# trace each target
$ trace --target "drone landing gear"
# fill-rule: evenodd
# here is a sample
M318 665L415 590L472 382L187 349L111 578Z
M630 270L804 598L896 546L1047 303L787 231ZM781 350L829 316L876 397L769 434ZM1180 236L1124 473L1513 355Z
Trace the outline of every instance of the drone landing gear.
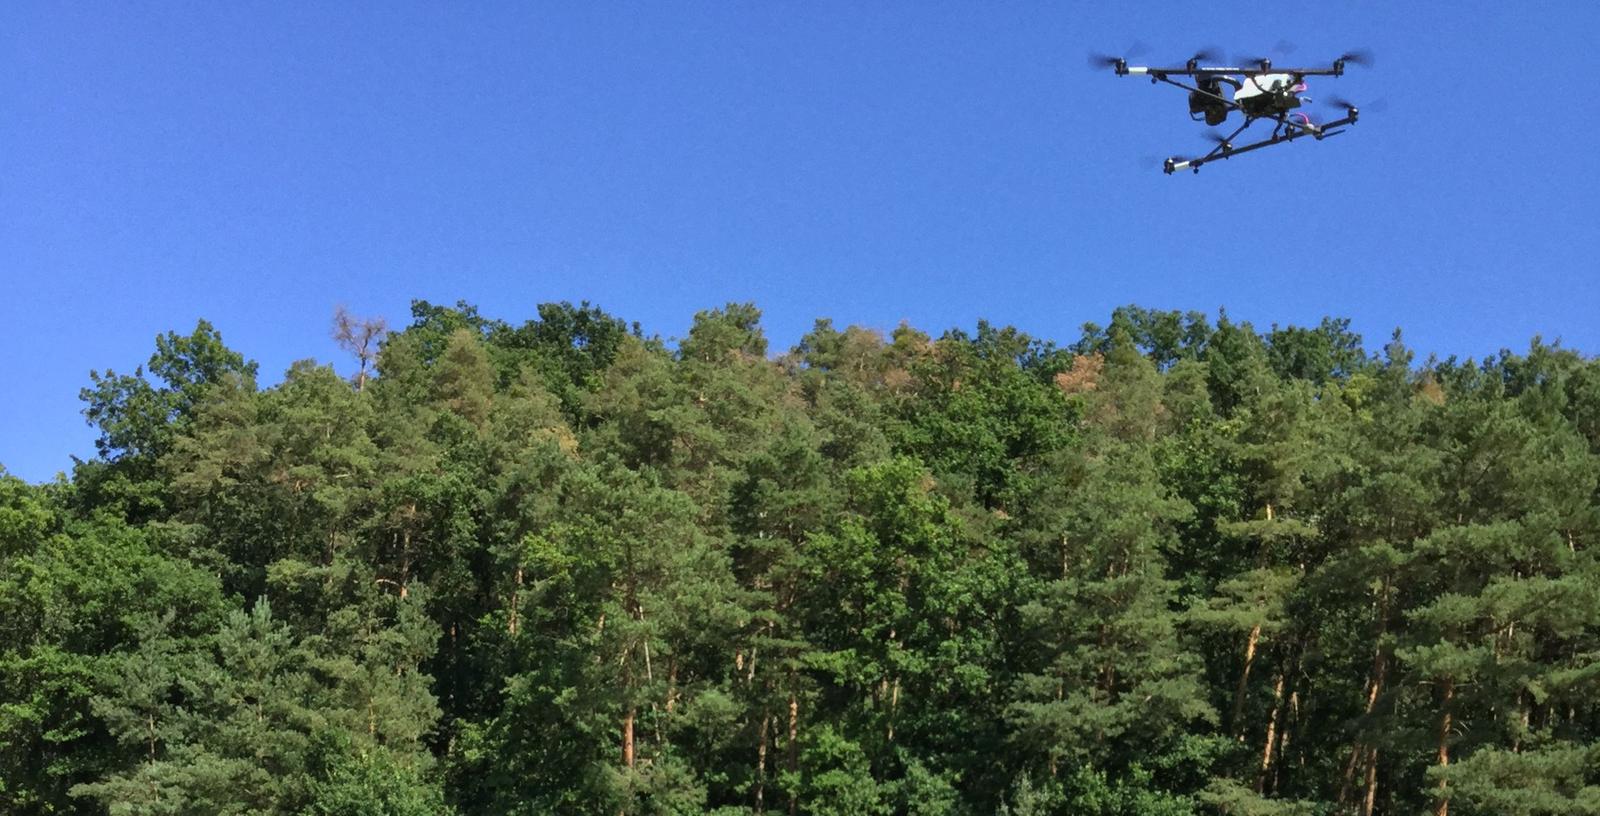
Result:
M1231 135L1220 140L1217 147L1205 155L1194 159L1170 158L1164 162L1163 171L1169 175L1186 168L1197 174L1204 164L1217 160L1310 136L1318 140L1342 133L1345 126L1355 123L1357 116L1353 108L1346 117L1320 126L1312 126L1291 121L1284 117L1276 117L1277 124L1268 138L1241 146L1234 146L1231 141L1256 121L1256 117L1248 118L1244 124Z

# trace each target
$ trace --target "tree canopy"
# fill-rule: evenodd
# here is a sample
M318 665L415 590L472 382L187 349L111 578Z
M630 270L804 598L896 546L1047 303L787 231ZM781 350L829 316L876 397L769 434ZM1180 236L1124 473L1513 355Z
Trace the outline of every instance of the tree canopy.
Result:
M56 483L33 485L0 473L0 812L23 814L1046 814L1197 816L1201 814L1600 814L1600 360L1541 341L1485 360L1416 360L1398 337L1370 352L1344 319L1261 331L1229 317L1124 307L1065 346L988 323L935 336L904 325L889 334L820 320L788 353L773 352L753 303L702 310L681 342L668 343L589 304L544 304L521 325L419 300L404 328L339 312L333 327L353 376L304 360L269 387L212 324L164 334L134 373L92 372L82 395L99 452Z

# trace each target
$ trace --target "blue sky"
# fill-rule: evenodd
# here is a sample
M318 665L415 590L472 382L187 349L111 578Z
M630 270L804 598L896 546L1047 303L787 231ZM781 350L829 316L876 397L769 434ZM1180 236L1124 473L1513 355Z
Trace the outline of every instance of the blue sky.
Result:
M753 299L775 348L787 348L820 316L889 329L903 319L932 332L986 318L1064 342L1120 304L1216 311L1265 325L1347 315L1376 348L1397 325L1420 352L1480 356L1540 335L1599 352L1600 97L1590 86L1600 3L1564 2L1165 4L970 2L177 3L69 5L12 0L0 7L0 321L8 341L0 363L0 463L25 479L45 480L93 447L76 395L91 368L129 370L149 357L155 334L209 319L272 380L295 359L314 357L350 368L326 335L335 305L404 324L410 299L477 302L486 314L522 321L542 301L586 299L668 338L683 334L696 310ZM1360 45L1375 50L1377 65L1308 91L1389 103L1347 134L1320 144L1300 142L1169 178L1141 161L1204 147L1178 90L1086 70L1087 50L1116 50L1137 39L1176 62L1202 44L1255 52L1287 38L1307 62Z

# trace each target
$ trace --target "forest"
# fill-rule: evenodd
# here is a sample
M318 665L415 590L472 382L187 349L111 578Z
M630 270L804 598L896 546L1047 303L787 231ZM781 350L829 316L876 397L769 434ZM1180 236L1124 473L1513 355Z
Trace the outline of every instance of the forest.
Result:
M349 360L296 363L272 384L207 321L89 374L81 397L97 451L50 484L0 474L0 812L8 814L456 814L970 814L1124 816L1600 815L1600 360L1541 340L1482 359L1418 359L1399 335L1370 350L1343 319L1262 331L1227 316L1125 307L1060 344L987 323L934 336L905 324L888 333L821 320L788 352L770 349L754 304L699 312L684 337L667 341L589 304L547 303L519 322L418 300L403 329L339 311L333 331Z

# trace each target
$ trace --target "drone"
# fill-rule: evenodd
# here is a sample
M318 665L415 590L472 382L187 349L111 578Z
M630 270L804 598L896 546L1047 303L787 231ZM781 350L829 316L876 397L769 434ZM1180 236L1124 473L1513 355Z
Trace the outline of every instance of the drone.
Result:
M1268 57L1238 58L1238 66L1206 66L1201 64L1221 59L1208 49L1202 49L1178 67L1129 66L1127 57L1091 55L1090 64L1097 68L1112 68L1117 76L1148 75L1152 84L1165 83L1188 91L1189 114L1193 121L1203 121L1209 126L1222 125L1235 111L1243 117L1243 122L1229 136L1210 131L1208 135L1216 144L1210 152L1196 158L1168 157L1162 168L1167 175L1184 169L1197 173L1206 163L1307 137L1318 141L1342 133L1359 119L1358 106L1340 98L1329 102L1344 111L1342 118L1320 123L1297 109L1308 103L1306 78L1312 76L1342 77L1348 65L1371 65L1371 53L1360 49L1340 55L1326 68L1276 68ZM1234 142L1257 121L1273 121L1274 127L1269 137L1239 145Z

